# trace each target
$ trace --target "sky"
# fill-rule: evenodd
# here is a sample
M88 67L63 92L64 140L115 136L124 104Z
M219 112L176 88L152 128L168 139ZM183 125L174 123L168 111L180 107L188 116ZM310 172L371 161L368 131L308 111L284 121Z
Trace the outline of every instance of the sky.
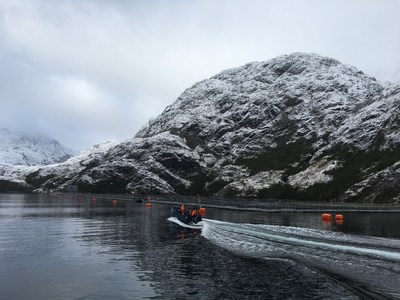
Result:
M311 52L334 58L354 66L379 80L400 81L400 0L337 0L333 1L313 0L144 0L78 0L0 0L0 128L44 134L56 139L66 146L78 151L108 140L124 140L130 138L152 118L156 117L184 91L198 81L208 78L225 69L237 67L252 61L265 61L280 55L296 52Z

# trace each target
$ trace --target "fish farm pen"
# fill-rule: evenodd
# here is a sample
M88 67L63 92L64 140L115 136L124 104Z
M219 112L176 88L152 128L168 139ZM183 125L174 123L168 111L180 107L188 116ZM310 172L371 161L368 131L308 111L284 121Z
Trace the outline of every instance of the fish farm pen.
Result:
M175 205L179 205L183 203L189 206L195 206L199 205L203 207L210 208L264 212L272 213L291 212L339 212L392 213L400 213L400 204L382 204L360 203L324 202L318 202L270 199L231 198L219 197L208 197L164 195L152 195L140 196L124 194L85 194L79 193L69 194L57 193L50 196L63 197L75 197L79 199L105 200L114 201L131 201Z

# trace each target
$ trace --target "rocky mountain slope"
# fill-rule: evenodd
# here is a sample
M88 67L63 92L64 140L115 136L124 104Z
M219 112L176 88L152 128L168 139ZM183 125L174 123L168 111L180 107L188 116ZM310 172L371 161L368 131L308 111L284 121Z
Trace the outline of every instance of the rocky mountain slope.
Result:
M0 191L30 191L35 187L40 187L41 184L50 178L57 176L64 176L63 182L66 179L71 178L82 170L88 165L101 157L112 147L116 146L119 143L115 141L109 141L104 143L95 145L89 149L78 154L61 163L48 165L31 166L21 165L0 165ZM39 174L39 170L41 175L39 180L35 181L31 179L35 177ZM26 184L28 180L31 184Z
M65 161L75 154L73 151L63 146L57 141L49 137L29 135L12 132L6 129L0 129L0 165L6 165L10 166L15 165L22 165L26 166L43 165L58 163Z
M95 192L116 192L255 196L259 197L322 200L375 202L400 201L400 86L396 84L383 84L353 67L315 54L296 53L279 57L265 62L253 62L240 67L224 71L206 80L197 83L187 90L159 116L152 120L131 139L119 144L81 164L77 162L77 171L66 173L64 169L56 166L39 169L26 177L27 187L59 189L71 184L78 185L82 191Z

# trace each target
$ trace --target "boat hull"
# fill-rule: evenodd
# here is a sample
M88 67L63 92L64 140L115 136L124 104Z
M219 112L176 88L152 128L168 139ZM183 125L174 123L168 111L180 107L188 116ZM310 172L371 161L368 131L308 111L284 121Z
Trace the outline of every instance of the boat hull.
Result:
M171 210L171 216L168 220L175 223L180 225L181 226L189 228L194 228L199 229L197 228L202 228L203 225L201 221L202 219L200 215L192 216L186 213L184 214L181 213L180 208L175 208L174 206Z
M197 223L195 223L187 224L182 222L178 219L175 217L169 217L167 220L180 226L183 227L191 229L202 229L203 227L203 222L201 221Z

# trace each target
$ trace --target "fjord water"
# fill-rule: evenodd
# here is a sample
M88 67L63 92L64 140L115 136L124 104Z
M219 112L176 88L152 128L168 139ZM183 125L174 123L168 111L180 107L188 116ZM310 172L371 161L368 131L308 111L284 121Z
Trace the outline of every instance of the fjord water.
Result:
M383 299L400 297L400 216L396 214L346 214L344 224L322 223L319 214L271 214L216 210L209 209L203 232L185 229L167 221L171 206L156 204L149 208L134 201L93 200L89 197L24 195L16 194L0 194L0 299L257 299L374 299L379 297Z

